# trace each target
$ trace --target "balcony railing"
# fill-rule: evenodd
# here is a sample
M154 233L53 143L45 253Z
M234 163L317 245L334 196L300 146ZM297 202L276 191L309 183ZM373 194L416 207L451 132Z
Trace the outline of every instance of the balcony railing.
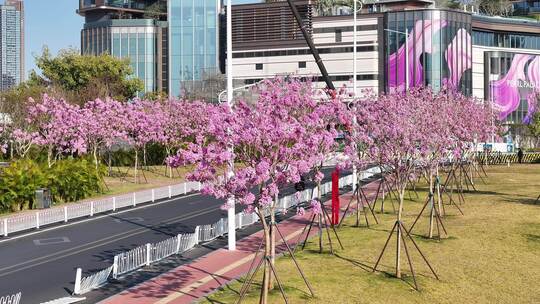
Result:
M156 2L157 1L139 0L81 0L80 3L80 9L84 9L103 6L130 9L141 10L145 10L147 7Z

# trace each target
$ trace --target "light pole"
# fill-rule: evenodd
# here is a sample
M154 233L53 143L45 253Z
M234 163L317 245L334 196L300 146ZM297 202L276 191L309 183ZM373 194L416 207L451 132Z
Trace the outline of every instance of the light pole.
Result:
M363 6L363 1L361 0L354 0L353 11L353 16L354 14L353 21L353 74L353 85L354 89L353 92L356 99L357 96L357 13L362 10ZM360 8L357 8L357 3L359 2L360 4Z
M357 13L362 10L363 4L363 0L354 0L353 11L353 69L353 88L354 98L358 98L357 85ZM353 165L353 194L356 190L357 184L357 169L356 165ZM354 121L352 122L356 125L357 121L356 120L356 116L354 116ZM360 2L360 8L357 8L357 3Z
M233 68L232 59L232 0L228 0L226 10L226 33L227 55L227 65L226 69L227 87L227 101L230 111L232 111L233 101L233 75L232 66ZM233 251L236 249L235 205L235 201L233 197L227 199L228 210L227 214L228 222L228 250ZM234 160L231 160L228 165L227 178L231 178L234 173ZM232 152L233 148L231 145L230 149Z
M405 35L405 62L406 68L405 66L406 75L405 80L406 84L405 85L405 89L408 90L409 88L409 46L408 48L409 33L407 29L406 28L406 32L403 32L390 29L384 29L385 31L392 32Z

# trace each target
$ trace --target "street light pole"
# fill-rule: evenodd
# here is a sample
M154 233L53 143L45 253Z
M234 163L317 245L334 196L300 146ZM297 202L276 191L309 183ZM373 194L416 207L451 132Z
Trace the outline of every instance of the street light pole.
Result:
M353 72L353 90L355 98L357 98L357 2L356 0L354 1L353 16L354 14L353 21Z
M363 5L363 1L355 0L354 0L353 11L354 16L353 19L353 73L353 92L356 99L358 93L357 90L357 13L362 10ZM360 2L360 8L357 8L357 3Z
M227 101L230 111L232 111L233 101L233 74L232 51L232 0L228 0L226 10L226 27L227 59L226 75L227 81ZM227 214L228 222L228 250L232 251L236 250L235 207L235 201L233 197L227 199L228 210ZM234 174L234 161L232 160L228 163L227 178L231 178ZM233 148L231 145L230 149L232 152Z
M357 13L362 9L363 5L363 1L354 0L353 11L353 69L353 88L354 98L358 98L357 79ZM356 191L357 183L357 169L356 165L353 165L353 192ZM355 126L357 122L356 120L356 116L354 116L354 122ZM357 3L360 2L360 9L357 8Z

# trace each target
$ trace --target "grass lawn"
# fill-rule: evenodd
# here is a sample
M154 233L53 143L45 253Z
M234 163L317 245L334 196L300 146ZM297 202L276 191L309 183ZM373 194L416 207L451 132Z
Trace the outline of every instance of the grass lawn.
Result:
M395 261L395 235L379 267L382 272L372 273L372 268L395 220L394 214L378 215L381 224L371 226L371 229L353 227L353 217L349 217L340 234L346 250L337 251L337 256L316 253L319 247L312 241L305 251L297 256L315 290L316 298L310 298L289 257L277 259L277 267L281 278L284 282L290 303L464 303L540 303L540 204L533 204L540 191L540 165L514 165L509 168L505 166L489 167L486 186L477 179L476 184L479 191L465 194L466 202L462 207L465 215L461 216L455 208L446 206L447 215L444 222L450 236L440 241L424 238L428 229L428 215L421 219L415 228L415 239L439 275L440 281L435 280L416 251L412 255L420 291L415 291L411 286L412 282L405 253L402 257L403 281L393 277ZM240 284L236 282L209 296L201 303L235 303ZM409 227L420 210L426 195L424 191L419 192L421 199L405 202L405 224ZM245 303L258 303L258 289L252 287L251 293ZM272 291L270 303L283 303L280 292ZM413 245L408 243L411 252Z
M194 169L192 166L188 166L172 169L172 176L169 170L164 166L146 166L143 171L140 167L137 172L138 178L136 183L134 167L113 167L111 177L104 176L106 186L107 186L104 193L91 198L92 199L99 197L133 192L181 183L185 181L185 176ZM240 164L234 164L237 168L241 166ZM224 174L224 168L222 173L220 170L219 172Z
M169 176L169 171L166 171L165 166L149 166L144 170L138 169L138 183L135 183L134 172L134 167L114 167L112 170L113 176L109 177L105 176L105 181L107 188L103 195L107 196L138 191L148 189L174 184L180 183L184 181L184 177L190 168L184 167L173 169L173 174L171 179Z

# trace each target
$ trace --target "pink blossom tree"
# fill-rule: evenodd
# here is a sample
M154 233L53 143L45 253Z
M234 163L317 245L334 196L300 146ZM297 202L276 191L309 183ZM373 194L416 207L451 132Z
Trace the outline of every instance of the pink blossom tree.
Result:
M42 102L36 102L31 99L29 100L27 120L28 126L25 130L16 130L17 138L25 140L30 137L33 144L44 147L47 151L49 168L53 164L54 160L64 153L71 154L84 154L88 151L85 139L86 135L86 130L83 122L85 118L79 106L70 104L63 99L57 100L44 94Z
M339 92L336 94L328 94L321 96L316 107L303 124L306 128L306 150L304 154L309 163L312 164L311 172L309 176L317 185L317 199L310 202L311 208L313 214L310 227L316 222L318 228L319 248L319 252L323 252L323 229L332 229L340 246L343 247L336 230L322 202L322 193L321 183L324 176L322 169L326 161L333 161L341 162L337 154L340 144L336 139L351 125L353 119L348 110L343 94ZM331 233L327 230L327 235L329 239L330 250L333 254L333 249L331 241Z
M244 212L255 212L263 225L265 256L269 258L268 263L273 263L275 254L276 236L275 215L277 211L276 199L281 186L299 181L302 174L308 173L313 166L320 161L320 157L313 157L308 153L319 150L314 146L321 143L320 139L314 140L312 136L321 136L316 130L322 131L320 127L312 128L323 124L318 113L320 104L313 99L313 90L310 82L303 82L297 79L283 79L279 78L265 81L257 87L258 99L253 105L242 101L235 105L232 113L224 106L214 106L207 111L208 125L198 127L199 132L194 143L190 143L186 149L181 149L176 158L169 161L173 165L192 163L197 166L187 179L203 182L203 192L224 199L234 197L244 208ZM268 291L271 286L271 266L265 262L261 303L268 303ZM225 165L233 161L239 165L235 167L233 176L220 176ZM231 145L235 147L232 154L229 149Z
M195 142L197 136L200 132L201 127L209 125L208 119L211 117L207 114L215 107L212 105L201 101L175 100L172 99L164 102L162 106L164 123L163 122L162 134L159 141L166 149L167 155L165 162L169 171L169 176L172 177L172 167L168 166L169 163L167 159L172 157L174 152L182 148L186 148L189 143Z
M135 156L134 173L134 179L137 184L139 181L138 171L139 165L139 153L142 149L143 155L143 163L146 163L146 146L152 142L158 142L162 140L164 135L163 128L164 122L165 120L163 111L159 102L140 100L136 100L132 102L124 105L124 114L122 118L124 131L126 135L127 142L133 146Z
M85 140L87 145L93 156L96 168L96 170L99 164L99 154L102 149L110 149L114 143L122 140L126 140L127 135L125 130L122 126L126 123L122 120L125 116L123 103L110 99L101 100L97 99L84 104L82 111L84 119L83 123L86 130L86 136Z
M34 139L38 137L38 132L30 132L20 129L14 129L10 135L11 139L11 143L16 155L22 158L25 158L27 154L34 145Z
M408 237L436 277L437 275L405 227L402 220L405 191L417 166L425 166L432 177L434 173L433 169L452 151L460 151L472 146L472 142L476 139L484 138L491 128L492 116L485 105L472 98L463 95L449 89L435 94L428 88L416 88L404 93L393 93L377 96L368 94L365 98L360 98L353 108L358 122L355 129L360 135L356 138L352 137L354 142L352 151L358 151L370 161L381 164L388 170L397 189L399 204L396 222L374 269L376 269L393 233L397 234L396 263L396 276L401 278L401 247L405 248L411 268L410 259L405 242Z
M386 169L390 171L391 176L397 190L399 201L397 219L391 232L396 232L397 236L396 259L396 277L401 278L401 249L405 240L404 233L405 229L402 222L403 207L405 191L411 175L421 154L425 154L427 147L421 144L426 140L426 135L419 126L425 118L422 104L428 97L423 89L413 89L406 93L395 92L387 95L380 95L375 102L372 98L360 98L356 107L356 112L359 132L367 135L362 142L356 144L363 146L368 158L374 162L383 164ZM374 268L376 269L386 247L385 246Z

